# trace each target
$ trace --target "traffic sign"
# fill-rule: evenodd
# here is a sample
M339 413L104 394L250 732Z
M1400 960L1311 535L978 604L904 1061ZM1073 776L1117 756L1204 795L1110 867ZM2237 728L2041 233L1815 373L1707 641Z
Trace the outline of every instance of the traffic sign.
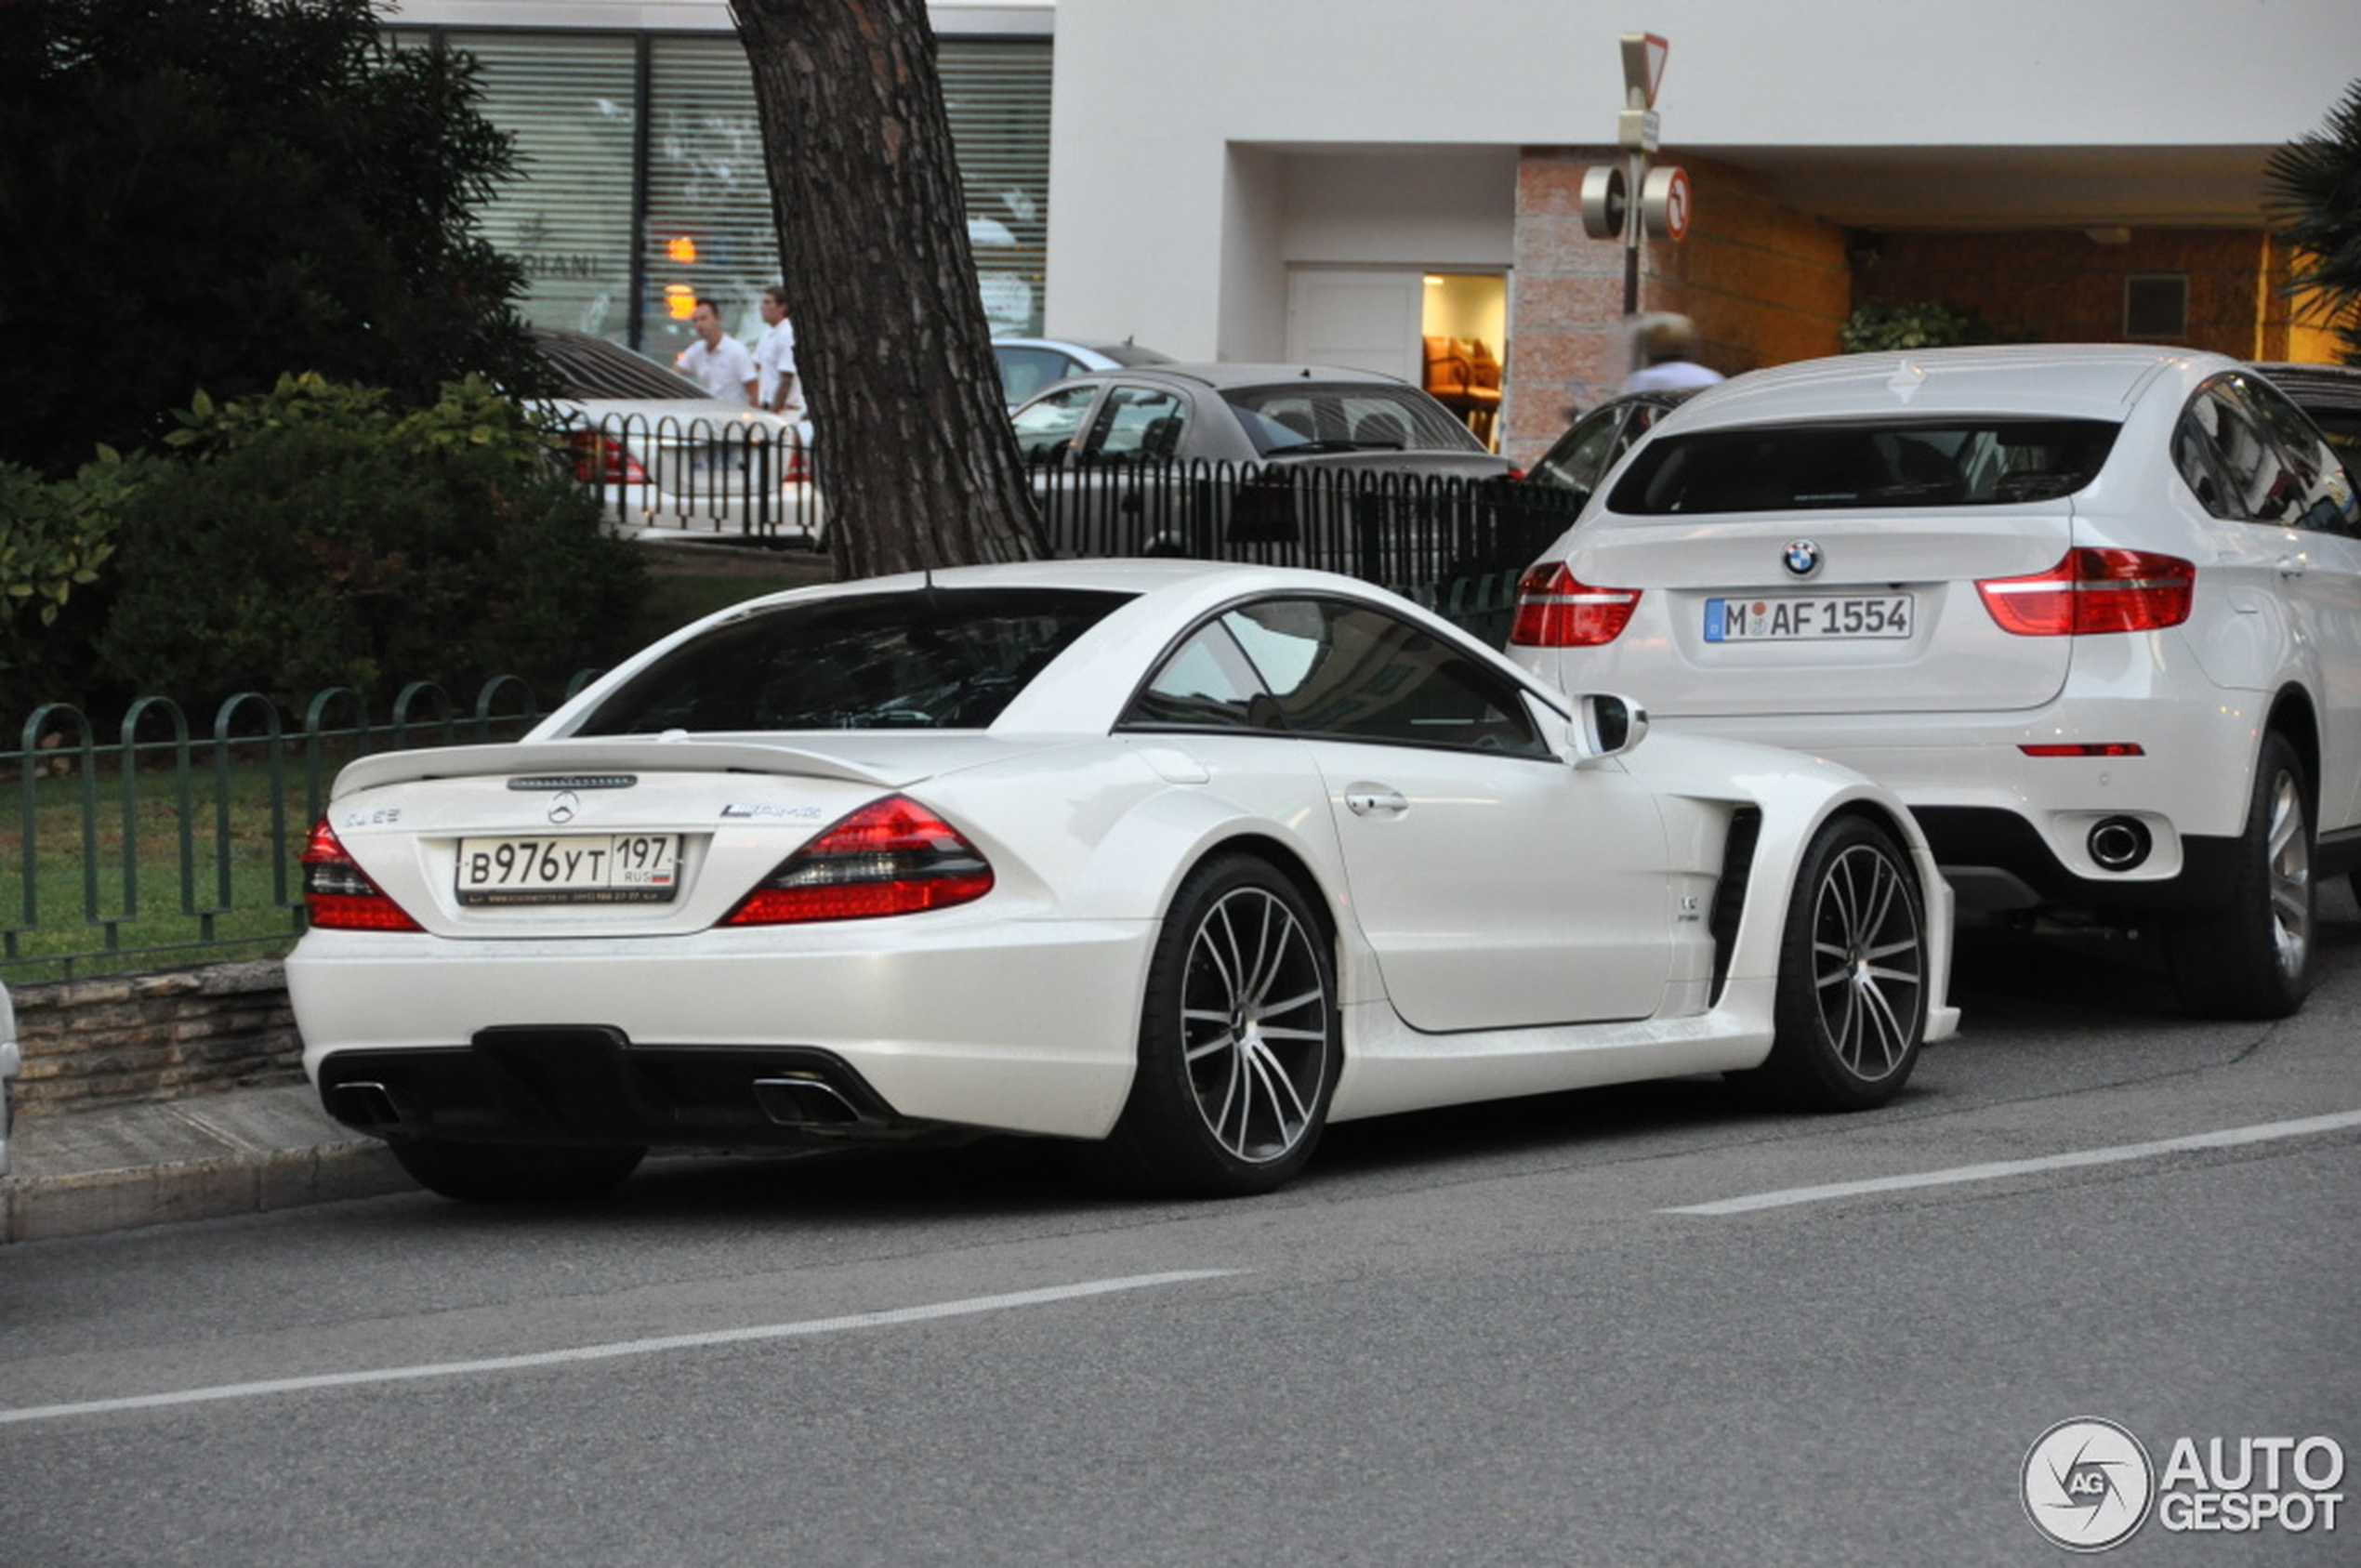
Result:
M1692 211L1691 183L1683 169L1674 166L1659 166L1649 170L1642 184L1642 217L1651 234L1675 241L1682 240L1688 229Z

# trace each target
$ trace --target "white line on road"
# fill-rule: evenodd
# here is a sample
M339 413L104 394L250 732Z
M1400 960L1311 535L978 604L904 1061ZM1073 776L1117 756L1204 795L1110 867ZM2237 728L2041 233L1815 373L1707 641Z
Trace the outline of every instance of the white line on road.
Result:
M2048 1171L2123 1162L2190 1151L2214 1149L2293 1138L2361 1127L2361 1111L2251 1126L2137 1144L2074 1152L2037 1158L1963 1166L1910 1175L1781 1190L1708 1203L1664 1209L1663 1213L1720 1216L1907 1189L1982 1181Z
M633 1340L487 1359L310 1376L0 1411L0 1424L253 1397L331 1388L534 1368L653 1353L811 1336L969 1315L1228 1276L1239 1271L1199 1270L1107 1279L907 1308L884 1310L824 1319Z

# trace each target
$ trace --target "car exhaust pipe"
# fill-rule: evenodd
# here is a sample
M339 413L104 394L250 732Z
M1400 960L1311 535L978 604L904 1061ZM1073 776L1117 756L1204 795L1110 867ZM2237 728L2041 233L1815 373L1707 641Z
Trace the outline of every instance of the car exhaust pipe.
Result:
M374 1081L353 1081L336 1085L329 1091L331 1112L343 1123L358 1128L393 1125L401 1120L400 1113L385 1084Z
M2131 871L2145 862L2154 849L2151 832L2145 824L2134 818L2118 816L2104 819L2092 826L2086 841L2092 860L2103 869L2117 873Z
M818 1078L797 1075L756 1079L752 1086L759 1109L775 1124L789 1127L843 1127L860 1125L864 1119L857 1109L836 1088Z

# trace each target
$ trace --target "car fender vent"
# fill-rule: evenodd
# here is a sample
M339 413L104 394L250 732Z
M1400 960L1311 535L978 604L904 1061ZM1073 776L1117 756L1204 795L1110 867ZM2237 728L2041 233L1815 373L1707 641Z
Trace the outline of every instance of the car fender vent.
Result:
M1761 828L1761 809L1743 805L1733 811L1723 847L1722 861L1716 887L1708 929L1715 944L1710 1005L1719 1006L1727 981L1734 941L1747 901Z

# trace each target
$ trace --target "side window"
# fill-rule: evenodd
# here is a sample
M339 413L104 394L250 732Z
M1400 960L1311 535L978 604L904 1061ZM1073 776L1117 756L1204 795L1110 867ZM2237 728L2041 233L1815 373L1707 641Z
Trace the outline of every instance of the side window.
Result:
M1579 423L1535 466L1533 478L1586 494L1593 491L1612 463L1629 444L1622 435L1627 427L1636 431L1643 427L1635 411L1628 424L1620 410L1599 411Z
M1084 454L1090 461L1168 461L1178 455L1180 440L1189 414L1188 402L1180 393L1166 389L1118 385L1110 390L1094 425Z
M1035 392L1080 368L1079 363L1062 351L1027 346L995 346L1007 402L1012 405L1029 399Z
M2289 524L2294 519L2294 502L2301 490L2283 455L2249 416L2231 401L2226 384L2218 381L2199 390L2184 415L2184 425L2193 423L2211 455L2222 493L2205 503L2216 515L2273 524Z
M2291 488L2287 520L2292 526L2324 532L2345 534L2356 533L2355 500L2345 468L2312 422L2275 388L2249 376L2236 381L2240 401L2285 456Z
M1280 727L1279 714L1258 671L1221 623L1206 625L1168 655L1125 713L1119 728L1182 728L1195 730L1267 730Z
M1086 384L1062 390L1018 411L1013 420L1019 449L1027 459L1051 459L1071 447L1100 389L1096 384Z
M1278 600L1243 606L1222 617L1271 690L1288 731L1310 735L1541 758L1550 757L1515 686L1427 629L1374 608L1328 600Z

